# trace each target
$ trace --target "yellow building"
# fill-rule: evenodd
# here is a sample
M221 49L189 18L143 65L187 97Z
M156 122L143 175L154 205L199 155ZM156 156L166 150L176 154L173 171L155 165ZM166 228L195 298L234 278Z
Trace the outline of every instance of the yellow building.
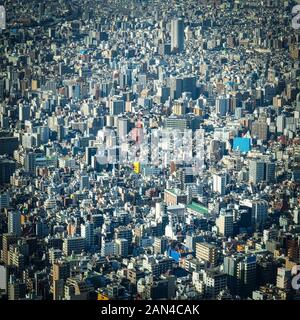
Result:
M140 172L140 162L134 162L133 166L134 170L135 173L139 174Z
M101 299L101 301L105 300L109 300L108 296L104 295L106 294L98 293L97 300L100 301Z
M31 89L33 90L37 90L38 88L38 81L33 79L31 82Z

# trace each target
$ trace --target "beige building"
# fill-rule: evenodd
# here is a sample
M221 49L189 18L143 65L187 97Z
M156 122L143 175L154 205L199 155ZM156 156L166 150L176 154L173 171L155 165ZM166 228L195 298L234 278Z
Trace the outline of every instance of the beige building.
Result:
M217 261L218 255L217 248L215 245L207 243L196 243L196 258L200 260L204 260L204 261L209 263L211 266L215 266L217 265Z

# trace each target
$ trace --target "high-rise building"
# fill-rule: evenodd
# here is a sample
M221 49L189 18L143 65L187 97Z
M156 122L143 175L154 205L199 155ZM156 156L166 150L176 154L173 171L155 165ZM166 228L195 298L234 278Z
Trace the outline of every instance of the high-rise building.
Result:
M224 273L216 269L206 269L204 273L203 278L205 286L205 292L207 297L210 298L214 298L222 291L226 289L227 283L227 275Z
M209 263L210 266L215 266L217 265L218 253L217 248L215 245L208 243L202 242L204 243L196 243L196 258L200 260L204 260L204 261Z
M10 198L8 193L4 193L0 194L0 210L4 208L8 208L10 203Z
M249 182L251 182L255 185L262 181L264 181L265 177L265 164L263 160L257 159L251 159L249 162Z
M295 208L293 212L293 220L295 224L300 224L300 210L299 208Z
M183 90L183 82L182 78L176 77L170 77L170 95L171 99L178 99L181 97Z
M216 220L216 227L217 225L219 235L223 236L228 237L233 235L233 217L232 213L221 212L219 217Z
M168 238L163 236L164 237L155 237L154 242L154 253L159 254L164 254L168 247Z
M18 210L17 212L9 212L8 215L8 232L11 234L15 234L16 236L20 236L22 231L21 226L21 214Z
M12 176L16 169L16 165L15 161L11 160L7 158L1 158L0 161L0 185L7 183L10 183L10 177Z
M62 279L65 280L70 276L70 265L68 262L60 260L59 260L55 262L54 261L52 268L52 273L53 281Z
M122 117L118 117L117 122L117 131L119 139L125 139L126 137L133 127L134 124L130 122L131 121L127 118Z
M5 96L5 79L0 79L0 100L3 100Z
M107 256L115 255L116 251L116 243L114 241L110 241L106 240L103 239L101 242L101 255L106 257Z
M267 219L268 215L268 202L264 200L254 200L252 203L252 223L257 225L258 226L263 226L263 225Z
M87 189L87 191L90 187L89 176L85 175L83 176L81 176L80 185L80 189L82 190Z
M214 161L220 161L225 152L226 144L224 141L213 139L210 144L209 149L209 158Z
M86 221L85 224L81 224L81 237L85 238L87 248L91 248L94 244L94 224L88 221Z
M5 294L7 294L8 286L8 267L3 265L0 265L0 290Z
M290 260L296 263L300 263L300 239L296 237L295 237L287 240L287 255Z
M184 49L184 23L182 19L175 19L171 21L171 51L175 53L181 53Z
M291 270L289 270L283 267L281 267L277 269L277 272L276 285L279 289L288 290L291 288Z
M36 161L36 153L32 152L28 152L25 157L25 169L26 171L31 173L35 173Z
M196 77L192 76L187 76L183 78L182 85L182 92L190 92L193 100L195 100L197 97Z
M276 166L274 162L268 161L266 162L265 163L265 181L270 183L275 181L276 173Z
M286 117L283 115L278 115L276 121L277 134L278 133L283 133L286 125Z
M2 136L4 137L0 137L0 155L2 155L6 154L9 156L13 156L14 150L16 150L18 148L19 140L18 142L18 137L8 136Z
M63 253L67 256L71 255L72 251L73 252L76 254L78 254L85 250L85 238L81 237L68 237L64 239L63 246Z
M19 120L23 122L27 120L30 120L30 106L28 105L19 105Z
M229 110L229 105L230 99L226 97L222 96L216 99L216 113L221 116L225 116Z
M53 264L52 269L52 285L51 290L53 294L53 300L62 300L62 299L64 295L64 285L67 278L70 277L70 265L68 262L64 261L57 261Z
M97 153L98 148L96 147L86 147L85 156L86 154L86 163L87 165L91 165L92 163L92 157L96 155Z
M125 112L125 102L122 100L111 100L110 103L110 115L112 115L112 116L121 114Z
M122 257L127 257L128 255L128 240L126 239L117 239L115 240L116 246L116 254Z
M26 284L22 282L21 281L20 279L16 279L14 280L9 282L8 287L8 300L18 300L23 299L25 298L26 290Z
M120 226L117 228L115 228L115 238L118 239L124 239L128 240L129 246L132 242L132 236L133 238L132 230L130 226Z
M251 255L239 254L235 255L224 257L223 270L228 276L228 287L232 294L237 294L243 297L249 297L255 288L256 284L256 255Z
M203 241L203 237L198 235L192 234L187 234L186 237L185 242L186 246L189 250L196 251L196 244L202 241Z
M8 264L8 254L10 245L15 244L17 240L17 238L15 234L11 234L7 233L2 235L2 245L1 256L1 260L6 264Z
M264 181L269 182L274 182L276 178L276 167L275 163L269 160L259 159L260 158L249 159L249 182L251 182L255 185L259 183Z
M225 186L226 188L227 180L227 174L214 174L213 177L213 191L219 193L221 195L225 195L226 191Z

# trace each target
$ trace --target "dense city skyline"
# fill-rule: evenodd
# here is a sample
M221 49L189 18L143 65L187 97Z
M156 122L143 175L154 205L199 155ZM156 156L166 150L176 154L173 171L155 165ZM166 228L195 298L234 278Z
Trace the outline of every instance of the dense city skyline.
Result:
M300 45L300 31L293 22L293 9L298 2L287 0L137 1L56 0L52 1L0 1L5 11L5 20L0 21L0 213L0 300L299 300L300 230Z

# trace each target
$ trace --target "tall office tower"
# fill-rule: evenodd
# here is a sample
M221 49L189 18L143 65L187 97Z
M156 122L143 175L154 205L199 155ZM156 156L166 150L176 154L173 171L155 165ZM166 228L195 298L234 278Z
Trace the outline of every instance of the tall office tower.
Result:
M110 115L117 115L121 114L125 112L125 104L123 100L119 100L120 99L116 100L111 100L110 103Z
M122 71L119 76L119 85L121 89L125 89L126 87L130 87L132 84L132 69L126 69Z
M129 244L127 239L117 239L115 240L116 248L116 254L122 257L126 257L128 256L128 252Z
M182 83L182 92L190 92L192 96L193 101L194 100L198 97L197 96L196 77L192 76L188 77L184 77Z
M0 158L0 185L11 182L10 181L10 177L12 176L16 169L16 165L15 161L9 159L5 157L1 157L3 158Z
M168 99L170 96L170 87L164 86L162 86L157 88L157 94L160 98L160 102L163 103L165 103Z
M223 96L216 98L216 113L221 116L225 116L229 110L229 105L230 99L224 96Z
M25 122L23 121L27 120L30 120L30 106L28 105L19 105L19 121Z
M240 228L250 228L252 224L252 221L251 210L252 209L244 207L246 208L241 208L239 211L239 224Z
M176 19L171 21L171 51L175 53L179 53L183 51L184 49L184 23L182 19Z
M227 182L227 174L214 174L213 177L213 191L219 193L221 195L225 195L226 191L225 189Z
M252 223L256 225L258 227L262 227L267 219L268 215L268 202L264 200L254 200L252 203Z
M224 257L223 270L228 276L228 282L227 284L229 289L232 294L236 294L244 298L249 297L255 288L256 284L256 255L251 255L247 256L243 254L239 254L235 255Z
M37 133L40 134L40 141L43 145L44 144L48 143L49 139L50 131L49 132L49 127L47 126L41 126L37 128Z
M31 173L35 173L36 161L36 154L33 152L28 152L25 157L25 169L26 171Z
M278 117L277 115L276 123L277 133L283 133L284 130L286 125L286 119L285 115L279 115Z
M87 189L87 191L90 187L89 176L85 175L83 176L81 176L80 185L80 189L82 190Z
M11 234L15 234L16 236L20 236L22 231L21 228L21 213L19 212L9 212L8 215L8 232Z
M85 238L87 248L91 248L94 244L94 224L88 221L86 221L85 224L81 224L81 237Z
M168 247L168 238L163 236L159 238L155 237L154 242L154 253L159 254L164 254Z
M101 97L108 97L112 89L113 85L113 83L111 82L107 83L101 83L100 88L100 93Z
M64 295L64 285L67 278L70 277L70 266L69 262L62 261L58 261L53 264L52 269L52 286L51 290L53 293L53 300L62 300L62 299Z
M277 269L276 287L285 290L289 290L291 286L291 270L289 270L283 267L281 267Z
M131 123L129 119L127 118L122 117L118 117L117 122L117 131L119 139L125 139L127 135L131 130L134 126L134 123Z
M0 79L0 101L4 99L5 95L5 79Z
M1 256L1 260L6 264L8 264L8 256L9 248L11 244L15 244L17 242L17 238L15 234L11 234L7 233L2 235L2 245Z
M228 237L233 235L233 217L232 213L221 212L219 217L216 220L216 227L217 225L219 235L223 236Z
M42 1L41 1L38 6L38 20L40 23L43 19L45 12L45 3Z
M183 82L182 78L174 77L170 77L170 81L169 79L170 85L170 95L171 99L178 99L181 97L183 90Z
M296 237L287 240L287 255L290 260L298 264L300 263L300 239Z
M0 194L0 210L5 208L9 208L10 202L10 200L9 193L4 193Z
M217 261L218 257L217 247L215 245L208 243L196 243L196 258L200 260L204 260L204 261L209 263L213 267L217 265Z
M249 162L249 182L251 182L255 185L262 181L264 181L265 177L265 164L263 160L257 159L251 159Z
M276 166L274 162L268 161L266 162L265 163L265 181L268 182L274 182L276 177Z

